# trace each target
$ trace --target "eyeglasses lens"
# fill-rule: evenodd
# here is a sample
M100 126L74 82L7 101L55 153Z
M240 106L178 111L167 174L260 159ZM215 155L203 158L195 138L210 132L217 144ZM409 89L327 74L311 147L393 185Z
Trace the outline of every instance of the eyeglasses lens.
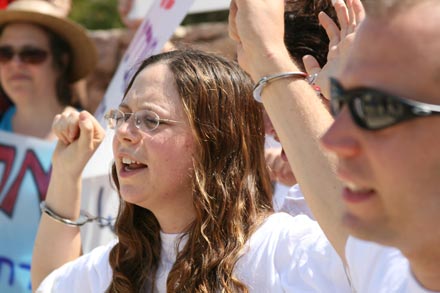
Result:
M136 113L136 124L140 126L140 128L144 130L145 131L151 131L157 128L159 124L159 118L157 114L153 112L145 110Z
M47 58L48 52L42 49L30 47L26 47L19 50L20 51L16 51L10 46L0 46L0 63L6 63L12 60L15 54L17 54L21 62L28 64L34 64L34 65L43 63Z
M10 61L13 58L14 54L14 53L11 47L0 47L0 62L3 63Z
M153 130L157 128L160 122L157 114L151 111L146 110L142 110L135 113L124 113L119 110L114 109L109 111L105 118L107 122L108 127L112 129L116 129L121 126L123 122L127 121L133 114L134 123L136 127L144 131L148 132Z
M105 119L107 122L107 124L110 129L114 129L117 128L118 124L118 121L123 118L122 117L120 112L116 110L111 110L105 115Z

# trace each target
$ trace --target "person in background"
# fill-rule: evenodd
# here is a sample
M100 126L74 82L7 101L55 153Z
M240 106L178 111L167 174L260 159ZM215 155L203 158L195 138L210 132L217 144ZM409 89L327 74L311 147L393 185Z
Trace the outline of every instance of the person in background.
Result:
M121 197L121 204L116 227L118 240L68 263L72 246L78 238L78 229L64 225L69 220L76 221L80 213L80 174L87 161L103 138L103 131L98 122L88 113L65 113L56 117L54 128L60 139L53 157L53 173L44 210L48 212L42 218L35 246L32 267L32 282L37 292L198 292L350 292L342 263L316 222L305 216L292 217L284 213L273 213L271 202L271 187L264 156L264 130L261 105L252 99L252 84L248 76L234 63L214 55L197 51L185 50L159 54L145 60L134 75L118 108L111 110L106 116L109 126L116 130L113 142L114 164L112 176Z
M440 34L437 23L440 16L440 2L428 0L389 1L365 1L367 17L358 30L345 69L331 80L332 92L332 110L335 120L322 139L322 146L337 158L336 172L344 187L335 200L343 201L346 208L341 222L351 235L346 241L345 252L353 282L360 292L440 292L440 194L440 171L439 140L436 134L440 132L440 97L438 93ZM332 193L324 195L334 197Z
M46 1L51 3L56 7L60 14L64 16L65 17L69 14L71 7L71 0L43 0L41 1ZM3 114L12 104L12 103L5 93L1 90L0 91L0 119ZM0 0L0 10L5 9L9 6L8 5L15 1L21 1L19 0ZM79 97L83 98L83 94ZM78 84L74 86L78 87Z
M0 26L1 30L0 41L0 88L12 102L13 106L9 108L0 122L0 129L20 134L34 136L42 139L51 140L55 138L51 130L52 121L54 116L68 107L75 108L81 108L72 93L71 84L85 76L93 70L97 60L96 49L83 28L79 25L63 17L65 13L48 2L39 0L17 0L8 6L6 10L0 11Z
M85 76L93 69L97 59L95 48L82 27L64 17L64 12L49 2L33 0L18 0L9 4L7 8L0 11L0 91L10 102L0 118L0 130L26 137L52 143L53 149L57 138L51 128L54 116L61 111L77 111L81 106L76 100L71 91L71 84ZM0 191L0 232L1 238L0 257L10 263L10 272L12 277L8 278L8 270L2 268L2 275L0 279L0 292L30 292L30 267L33 245L38 225L38 220L29 220L40 215L38 204L35 198L26 193L30 185L44 186L44 183L37 180L49 180L50 171L44 179L40 174L31 180L24 180L18 191L20 195L13 207L6 211L5 207L10 205L11 194L7 194L6 182L10 179L5 168L2 183L5 188ZM44 198L47 191L43 189L39 191Z
M121 21L124 25L130 32L131 35L133 36L138 28L141 24L144 19L141 12L147 13L147 10L143 11L146 7L141 4L141 7L134 7L138 4L145 0L117 0L118 4L117 8L119 15ZM161 52L165 52L174 50L177 48L169 39L164 45ZM140 12L135 10L137 8L142 10ZM137 15L132 15L134 11ZM148 7L149 4L145 5Z

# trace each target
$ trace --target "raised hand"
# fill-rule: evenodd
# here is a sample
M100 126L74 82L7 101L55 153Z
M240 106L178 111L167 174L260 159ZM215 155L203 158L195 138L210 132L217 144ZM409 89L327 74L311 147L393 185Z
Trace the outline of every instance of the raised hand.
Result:
M105 132L97 120L89 113L85 111L80 112L74 111L66 111L54 117L53 130L59 139L58 143L54 152L52 161L54 170L64 170L63 172L76 177L80 175L87 162L93 154L105 136Z
M254 80L258 80L262 75L274 72L266 72L274 60L282 60L290 57L284 44L284 0L231 0L229 19L229 33L231 38L237 42L237 48L238 60L241 66L252 76Z
M321 69L317 61L314 57L309 55L304 57L303 61L308 74L318 74L317 78L315 82L321 89L322 94L327 98L330 99L329 77L337 77L345 66L347 57L352 46L356 31L362 21L365 17L365 13L364 8L360 0L346 0L346 3L342 0L334 0L333 4L336 11L340 27L324 12L319 13L319 21L326 31L329 38L329 51L327 59L327 64Z

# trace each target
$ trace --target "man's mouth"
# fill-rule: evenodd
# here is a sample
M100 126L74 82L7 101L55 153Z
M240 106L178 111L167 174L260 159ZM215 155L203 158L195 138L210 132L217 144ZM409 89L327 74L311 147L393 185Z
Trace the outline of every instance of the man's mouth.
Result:
M350 182L344 182L345 186L342 192L343 199L347 202L352 203L359 203L367 200L371 198L376 193L374 189L365 187L362 187Z

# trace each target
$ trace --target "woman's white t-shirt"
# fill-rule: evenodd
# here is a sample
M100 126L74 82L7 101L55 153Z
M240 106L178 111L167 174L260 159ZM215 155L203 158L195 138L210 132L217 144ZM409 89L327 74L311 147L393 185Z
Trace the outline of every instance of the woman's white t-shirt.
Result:
M242 256L238 261L234 269L234 275L249 287L250 292L272 293L283 292L351 292L341 260L324 235L318 224L307 216L301 215L294 217L284 213L275 213L267 218L263 224L256 230L244 247ZM108 245L100 247L72 262L68 263L51 273L38 288L37 292L105 292L111 282L112 274L108 259L110 250L118 242L114 241ZM175 260L178 249L176 247L180 235L161 234L162 244L161 262L156 277L156 292L166 292L166 280L169 272Z

